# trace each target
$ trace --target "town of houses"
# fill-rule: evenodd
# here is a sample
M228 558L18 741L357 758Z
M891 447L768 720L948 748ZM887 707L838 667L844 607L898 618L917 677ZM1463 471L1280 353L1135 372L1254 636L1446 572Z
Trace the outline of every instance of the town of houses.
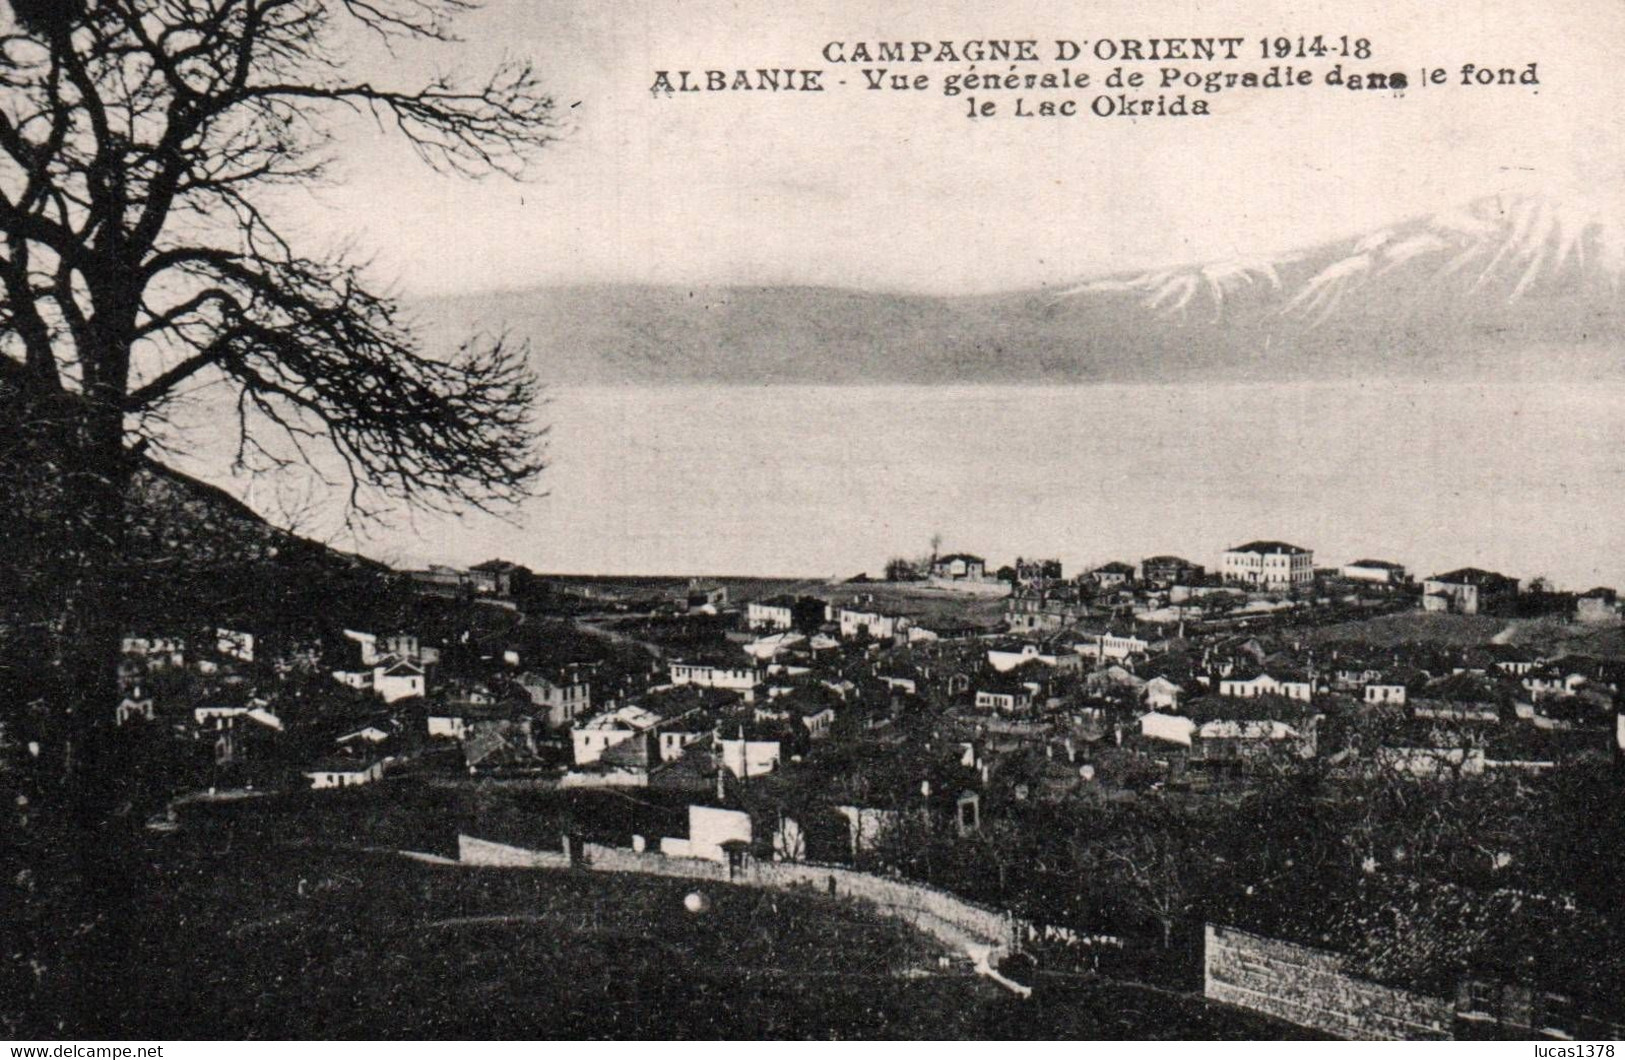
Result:
M768 842L775 858L808 845L781 807L821 804L846 830L816 856L854 859L919 813L963 837L994 826L1010 808L1161 792L1224 800L1295 763L1316 763L1334 777L1388 777L1419 788L1461 778L1538 777L1579 756L1618 763L1625 745L1625 656L1564 648L1622 626L1622 605L1610 588L1568 593L1471 566L1416 578L1399 562L1368 558L1319 567L1310 548L1262 539L1226 549L1212 566L1168 554L1102 563L1074 575L1057 560L1020 558L999 568L968 552L888 565L887 579L822 583L733 579L619 579L539 575L508 561L391 575L414 603L376 619L260 628L250 618L136 628L124 638L118 730L165 752L186 799L309 790L315 806L352 788L381 793L396 779L570 793L631 792L688 804L693 822L722 832L662 838L662 848L719 858L732 840ZM1442 622L1477 632L1456 640L1419 633ZM1544 638L1499 637L1512 629L1544 630ZM779 808L752 818L753 799ZM174 827L174 808L151 827Z
M1543 768L1562 739L1589 732L1610 741L1625 663L1500 643L1453 649L1422 641L1379 646L1322 635L1339 621L1406 612L1493 616L1539 613L1579 626L1619 623L1621 607L1612 589L1526 595L1514 578L1470 566L1416 580L1398 563L1370 558L1318 569L1308 548L1266 539L1225 550L1215 570L1173 555L1109 562L1066 578L1058 561L1020 559L998 572L970 553L940 557L918 572L894 569L892 583L854 582L731 602L726 586L698 582L640 603L647 625L705 619L703 639L670 646L646 641L646 656L609 674L604 659L560 657L524 619L566 600L591 612L590 596L548 582L512 562L411 573L415 588L502 616L484 628L310 628L295 636L251 626L132 630L125 639L119 726L157 727L204 750L197 758L210 783L338 788L374 783L395 769L431 767L473 776L527 777L566 787L675 787L715 791L719 775L743 780L801 764L831 735L891 743L900 713L928 711L938 735L963 745L987 783L1000 771L1000 748L1019 743L1065 758L1031 792L1081 783L1094 756L1144 754L1166 765L1167 782L1200 784L1245 775L1257 755L1350 753L1324 738L1327 723L1363 710L1394 714L1391 747L1360 749L1366 765L1380 758L1418 774L1440 769ZM1003 596L1002 620L981 624L914 613L878 590L917 583L926 591ZM994 725L1020 721L1022 741L988 739Z

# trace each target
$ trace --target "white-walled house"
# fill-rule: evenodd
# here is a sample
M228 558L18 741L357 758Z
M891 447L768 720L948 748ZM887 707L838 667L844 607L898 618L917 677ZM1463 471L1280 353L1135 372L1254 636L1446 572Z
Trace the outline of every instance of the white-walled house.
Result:
M1516 598L1519 588L1518 580L1498 573L1477 568L1468 567L1430 577L1424 581L1423 607L1426 611L1465 614L1492 613Z
M591 713L591 683L582 673L572 667L551 676L533 671L527 671L519 676L516 682L524 691L539 714L545 713L546 723L550 728L559 729L574 723L576 719Z
M695 858L723 863L727 861L727 845L737 843L750 844L752 837L751 817L746 812L690 804L689 812L688 838L663 837L660 842L660 851L667 856Z
M782 757L781 743L777 740L760 740L745 738L723 738L718 739L718 747L722 766L736 777L745 778L769 774L780 765Z
M1533 669L1525 674L1520 681L1521 686L1535 699L1556 696L1574 695L1586 682L1585 675L1576 671L1565 671L1558 667L1549 666L1544 668Z
M1407 701L1407 686L1402 683L1391 683L1376 681L1364 685L1362 696L1365 703L1374 704L1404 705Z
M840 608L838 618L841 638L852 639L865 634L873 639L882 641L893 640L906 634L912 624L908 617L878 611L852 608Z
M1136 572L1133 566L1120 561L1113 561L1097 566L1089 574L1101 588L1115 588L1127 585L1133 581Z
M250 632L219 627L216 630L216 650L222 656L236 659L245 662L253 662L255 657L255 636Z
M1045 650L1037 644L1023 643L1019 645L1007 645L988 648L987 661L997 672L1008 672L1028 662L1036 661L1052 668L1069 664L1076 665L1082 662L1075 652L1059 653Z
M931 564L931 576L937 579L951 581L971 581L978 582L986 580L986 561L981 557L966 553L956 553L934 558Z
M373 688L374 671L369 669L361 670L336 670L331 672L334 680L348 688L359 691L369 691Z
M812 738L819 739L827 735L836 718L836 713L833 707L827 706L809 713L804 713L801 717L801 722L807 729Z
M748 602L746 606L746 620L749 628L755 630L771 630L786 631L792 629L794 625L795 598L780 595L768 599Z
M754 666L723 666L697 663L671 662L670 667L670 683L675 686L690 685L701 687L723 689L749 694L761 680Z
M1288 748L1298 755L1307 757L1313 753L1313 742L1304 738L1297 729L1280 720L1256 719L1213 719L1203 723L1197 731L1199 757L1209 761L1232 761L1279 748Z
M441 653L439 648L423 644L418 634L403 631L390 634L381 639L382 651L376 653L378 658L389 656L405 659L416 664L424 666L436 665L440 662Z
M661 762L671 762L683 756L689 747L712 739L714 733L709 730L687 730L680 728L663 729L658 734L658 752Z
M403 659L385 665L381 664L373 669L372 690L387 703L393 703L403 699L424 696L426 691L425 670Z
M1150 643L1136 634L1104 631L1099 633L1087 635L1087 639L1079 641L1074 647L1081 654L1093 657L1101 663L1111 660L1122 660L1149 652Z
M1166 709L1177 709L1185 693L1182 686L1164 676L1156 676L1149 680L1142 691L1147 705L1154 711Z
M629 740L638 734L655 728L663 721L660 716L642 708L629 705L597 716L577 724L572 730L573 761L578 766L597 762L608 748Z
M1226 550L1222 555L1220 571L1224 581L1262 589L1285 590L1306 586L1313 581L1313 554L1311 550L1279 541L1255 541Z
M468 720L463 712L443 708L431 710L427 717L427 733L431 738L440 737L461 740L465 738L468 727Z
M1157 711L1151 711L1139 717L1141 735L1148 738L1189 747L1197 727L1191 719Z
M1013 713L1026 711L1032 706L1034 693L1027 687L1013 689L1005 688L979 689L975 694L975 706L979 710L1001 713Z
M1278 695L1298 701L1309 702L1313 697L1313 685L1311 681L1292 678L1281 679L1265 672L1250 678L1223 678L1220 683L1219 695L1236 698L1251 698L1263 695Z
M335 758L321 760L302 773L310 779L312 789L331 789L351 787L375 782L384 776L385 759L350 759Z

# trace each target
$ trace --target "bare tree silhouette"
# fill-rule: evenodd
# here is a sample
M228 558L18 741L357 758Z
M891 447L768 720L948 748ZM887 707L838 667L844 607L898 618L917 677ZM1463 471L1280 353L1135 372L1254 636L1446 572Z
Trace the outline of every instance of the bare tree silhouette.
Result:
M92 794L99 731L109 725L116 687L127 484L144 451L173 441L178 402L201 385L229 397L238 466L255 473L294 465L331 468L359 522L392 508L495 509L528 496L543 465L527 351L499 339L475 339L441 356L421 348L397 300L368 286L363 265L346 252L303 248L273 220L272 193L323 180L336 119L357 111L399 134L430 167L462 176L523 176L558 131L554 107L531 64L511 61L473 82L448 77L397 89L345 76L344 34L367 33L386 44L452 42L456 18L475 7L471 0L9 0L0 10L0 392L14 444L2 454L9 504L47 481L68 514L49 541L68 698L61 761L83 817L94 819L109 809Z

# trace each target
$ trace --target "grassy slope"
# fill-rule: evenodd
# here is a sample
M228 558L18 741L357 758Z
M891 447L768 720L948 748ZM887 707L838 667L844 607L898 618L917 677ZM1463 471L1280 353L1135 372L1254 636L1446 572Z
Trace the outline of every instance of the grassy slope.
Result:
M923 583L889 583L881 581L854 583L816 579L788 579L748 578L723 575L696 578L704 584L725 586L729 593L729 605L737 607L752 601L779 595L809 595L837 604L850 604L855 597L872 596L876 607L908 614L922 621L990 626L1002 621L1006 599L933 588ZM625 599L639 599L654 595L669 596L684 589L690 579L678 577L616 577L543 575L560 583L596 587L603 595Z
M968 973L961 961L943 972L938 944L865 908L824 898L707 886L713 908L697 918L681 905L693 882L655 878L495 870L472 871L413 863L383 855L233 849L180 835L144 856L140 937L124 954L106 954L108 986L98 1026L71 1029L76 1037L175 1038L883 1037L1277 1037L1286 1027L1199 1001L1102 984L1053 986L1035 1002L1022 1002Z
M878 582L825 587L813 594L835 602L846 603L855 595L873 596L875 605L883 610L895 611L910 615L920 622L993 626L1003 620L1006 599L933 588L923 584Z
M1542 651L1594 655L1607 658L1625 658L1625 632L1618 627L1590 626L1548 618L1532 619L1506 619L1493 617L1426 613L1416 611L1323 627L1307 632L1310 642L1358 641L1380 646L1417 642L1463 647L1499 642L1521 645Z
M1486 644L1508 625L1505 620L1484 616L1432 614L1416 611L1321 627L1309 633L1307 638L1312 642L1356 641L1381 646L1420 642L1461 647Z

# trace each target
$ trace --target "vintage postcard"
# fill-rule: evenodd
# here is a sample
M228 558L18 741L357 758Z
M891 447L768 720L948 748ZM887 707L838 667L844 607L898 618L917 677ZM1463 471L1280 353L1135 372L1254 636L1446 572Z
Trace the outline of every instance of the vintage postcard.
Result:
M548 1039L1533 1040L1608 1058L1625 1022L1625 232L1625 7L1600 0L1340 3L1306 0L751 3L711 0L0 0L0 1037L68 1050L12 1055L157 1057L187 1041Z

